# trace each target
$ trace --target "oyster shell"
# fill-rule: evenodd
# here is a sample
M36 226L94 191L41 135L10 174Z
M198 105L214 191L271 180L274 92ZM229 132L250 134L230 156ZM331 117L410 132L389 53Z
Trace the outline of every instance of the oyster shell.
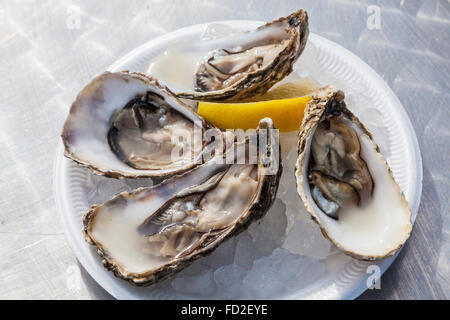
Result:
M251 139L235 144L234 162L228 163L214 158L182 174L167 179L155 186L122 193L101 205L91 207L83 219L85 237L88 242L96 246L98 254L102 257L104 266L117 276L139 286L150 285L181 270L200 257L208 254L228 238L244 230L251 222L260 218L268 211L275 198L282 169L280 159L278 136L272 131L267 136L267 143L256 143ZM258 146L266 151L257 153L255 164L249 161L249 150ZM258 130L273 128L272 121L268 118L261 120ZM226 152L225 157L231 154Z
M410 220L410 209L399 187L392 176L391 171L369 132L356 116L347 109L344 100L344 93L330 85L316 91L307 105L300 130L298 142L298 157L296 167L297 190L312 218L319 225L324 236L346 253L358 259L371 260L392 256L409 237L412 227Z
M129 178L142 177L162 177L190 169L197 164L203 145L203 132L207 126L204 120L178 99L165 87L160 85L156 80L142 74L133 72L119 72L115 73L105 72L91 81L78 95L72 106L63 128L62 137L65 148L65 155L79 164L90 168L98 174L116 178L125 177ZM176 155L176 150L185 150L182 154Z
M300 9L288 16L277 19L262 26L253 31L233 34L229 36L211 39L194 41L179 44L171 49L151 63L148 72L159 79L180 97L189 99L214 101L247 98L257 94L263 94L276 83L292 72L293 65L302 52L306 44L309 32L307 11Z

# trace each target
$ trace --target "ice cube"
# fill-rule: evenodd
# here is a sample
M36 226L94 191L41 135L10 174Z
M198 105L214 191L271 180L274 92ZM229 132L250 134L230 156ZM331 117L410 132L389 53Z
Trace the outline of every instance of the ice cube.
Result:
M222 298L232 298L236 299L241 297L242 291L242 280L247 273L247 271L235 264L219 267L214 273L214 280L217 286L217 294Z
M209 24L205 27L201 36L201 39L210 39L218 37L221 37L229 35L233 33L233 28L228 25L221 23L212 23L210 24Z
M115 195L122 192L127 191L133 190L122 181L115 179L111 179L101 176L96 175L88 171L86 181L86 197L90 204L97 204L102 203L110 199Z
M252 224L249 228L248 232L253 239L254 246L258 255L266 255L271 253L275 248L280 246L284 239L287 223L285 212L285 206L283 202L278 199L276 199L273 206L261 220Z
M320 262L308 258L295 255L284 249L276 248L271 255L255 260L252 268L243 280L243 287L246 293L246 298L278 298L302 289L316 281L326 273L325 265Z
M282 248L289 250L291 253L305 256L316 259L325 259L330 253L331 244L322 234L317 224L313 222L296 221L293 227L288 233L282 246Z
M239 239L237 243L236 248L234 259L234 263L239 266L247 270L251 268L253 264L253 260L255 259L256 255L256 251L255 246L252 239L248 233L242 235Z
M213 252L207 257L203 259L202 263L210 266L214 270L222 266L228 265L233 263L235 255L236 245L236 236L227 240L223 243Z
M173 289L178 292L184 294L189 294L198 295L206 298L214 294L215 290L215 283L213 280L213 273L211 269L207 266L200 264L198 260L190 267L184 270L173 279L171 283Z

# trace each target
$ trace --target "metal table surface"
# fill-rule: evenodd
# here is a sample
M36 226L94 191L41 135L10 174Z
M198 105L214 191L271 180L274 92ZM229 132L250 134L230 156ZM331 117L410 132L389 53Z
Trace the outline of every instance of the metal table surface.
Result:
M285 15L301 6L309 11L311 31L338 43L363 59L381 75L399 97L415 128L423 158L423 189L419 213L411 237L396 260L382 278L380 290L368 290L360 298L405 299L422 299L450 298L450 270L449 159L449 102L450 3L444 0L351 1L347 0L293 1L243 0L161 1L0 1L0 171L0 299L104 299L111 298L79 265L63 234L53 196L52 179L55 152L64 119L77 92L95 75L103 71L114 61L137 46L167 32L189 25L217 20L238 19L269 20Z

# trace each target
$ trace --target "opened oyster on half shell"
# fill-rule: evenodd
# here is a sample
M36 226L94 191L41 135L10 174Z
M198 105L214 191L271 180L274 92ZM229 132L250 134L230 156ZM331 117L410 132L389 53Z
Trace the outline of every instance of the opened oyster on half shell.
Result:
M298 144L298 157L296 167L297 190L312 218L319 225L324 236L346 253L356 258L368 260L379 259L392 255L402 246L409 236L412 228L410 221L410 208L402 192L393 177L391 171L368 130L351 111L347 109L344 99L344 93L331 85L316 91L307 105L300 130Z
M189 99L214 101L247 98L257 94L263 94L276 83L292 72L294 64L303 51L309 34L307 13L302 8L289 15L268 23L252 31L209 39L195 39L177 44L152 62L147 72L161 81L180 97Z
M117 276L139 286L150 285L181 270L199 257L207 255L228 238L244 230L251 222L260 218L269 210L275 198L282 169L278 139L270 119L261 120L257 132L258 139L246 139L235 144L222 158L217 155L210 160L180 175L174 176L155 186L122 193L101 205L93 206L85 215L83 221L86 240L97 247L97 251L103 260L103 264ZM265 141L260 140L262 132ZM257 149L257 154L251 155Z
M78 95L71 108L63 129L62 138L65 148L65 155L81 165L88 167L98 174L116 178L163 177L188 170L198 164L204 147L203 133L207 125L201 117L176 97L165 87L160 85L157 80L137 72L105 72L91 81Z
M209 254L230 237L234 236L265 215L275 200L282 171L280 145L277 133L270 118L261 119L254 138L230 139L226 132L215 129L180 99L219 101L245 99L265 92L291 72L294 64L305 48L309 32L307 11L300 9L290 15L268 23L252 31L175 46L153 62L147 72L153 76L137 72L105 72L94 79L77 95L63 128L62 139L67 157L101 175L114 178L165 178L158 184L118 194L105 203L93 206L83 215L83 231L86 241L94 246L104 266L118 277L138 286L149 286L180 271L197 259ZM343 92L330 85L315 92L307 104L298 138L298 155L295 172L298 192L312 218L319 226L324 236L346 253L358 259L372 260L392 256L406 241L411 231L410 209L386 162L368 130L346 106ZM204 139L207 129L218 130L219 146Z

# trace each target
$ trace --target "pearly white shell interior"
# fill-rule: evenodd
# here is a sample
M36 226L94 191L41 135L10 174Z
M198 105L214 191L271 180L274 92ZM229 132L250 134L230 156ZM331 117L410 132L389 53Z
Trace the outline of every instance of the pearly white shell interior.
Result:
M308 140L303 167L303 189L309 203L322 228L326 230L329 237L344 250L364 257L382 257L401 246L409 235L411 229L410 218L410 209L401 194L398 186L389 173L388 168L382 155L376 151L376 146L360 128L352 123L352 128L356 130L361 144L361 154L367 165L374 181L374 189L372 199L363 207L354 207L341 209L338 220L329 217L317 206L312 196L307 178L310 152L310 146L314 132Z
M178 171L184 168L172 168L168 170L159 170L155 173L150 170L137 170L122 162L111 150L107 140L108 131L110 127L111 118L116 111L122 108L132 99L143 95L148 92L154 92L164 97L170 106L198 125L199 117L187 108L181 105L179 100L154 86L150 85L137 77L124 73L104 73L96 78L80 92L73 106L64 128L67 151L77 160L103 173L113 172L128 176L152 176L158 174L166 174L172 170ZM187 163L187 168L192 164Z

